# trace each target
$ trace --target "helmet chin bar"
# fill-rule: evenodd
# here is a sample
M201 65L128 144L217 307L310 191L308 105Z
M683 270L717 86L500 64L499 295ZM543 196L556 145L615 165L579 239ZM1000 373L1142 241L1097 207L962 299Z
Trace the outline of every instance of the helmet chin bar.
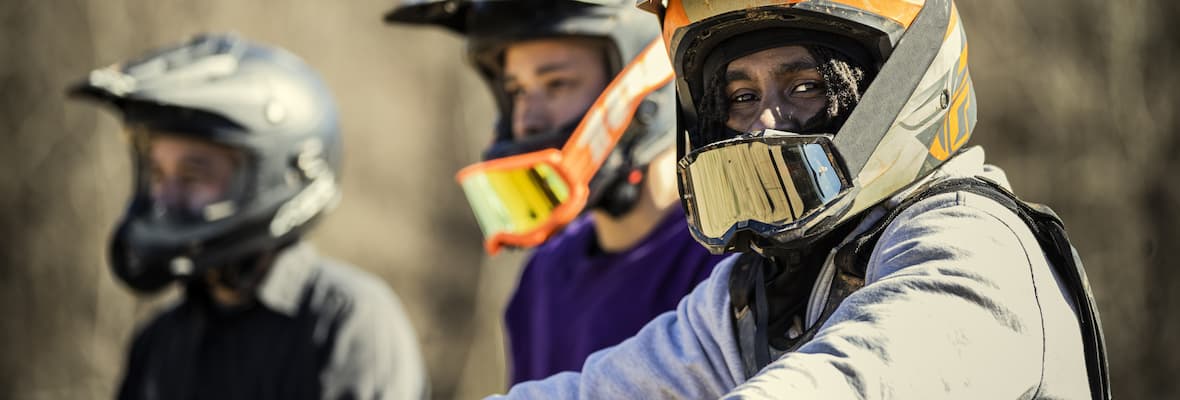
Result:
M148 293L157 291L173 281L187 281L203 277L210 269L232 267L262 254L275 250L295 241L305 228L289 232L279 237L271 236L269 230L269 215L237 216L232 219L189 225L185 227L152 218L143 212L142 201L136 201L112 237L110 248L110 263L112 269L118 277L135 290Z

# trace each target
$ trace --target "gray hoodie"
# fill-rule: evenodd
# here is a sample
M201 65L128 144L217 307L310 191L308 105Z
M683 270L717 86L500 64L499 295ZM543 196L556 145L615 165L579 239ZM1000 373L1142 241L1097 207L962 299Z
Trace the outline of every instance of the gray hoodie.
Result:
M713 273L671 311L657 317L632 338L590 356L579 373L568 372L514 386L507 395L494 398L579 399L750 399L773 398L806 399L1089 399L1089 391L1081 335L1074 308L1028 227L1017 215L992 200L971 193L959 192L933 196L906 209L885 229L868 262L865 286L845 299L810 342L776 360L751 379L745 380L730 311L728 280L735 256L722 261ZM983 176L1008 186L1002 170L984 164L984 151L977 146L953 158L928 177L875 208L851 236L861 232L920 187L948 178ZM813 290L807 320L813 324L826 296Z

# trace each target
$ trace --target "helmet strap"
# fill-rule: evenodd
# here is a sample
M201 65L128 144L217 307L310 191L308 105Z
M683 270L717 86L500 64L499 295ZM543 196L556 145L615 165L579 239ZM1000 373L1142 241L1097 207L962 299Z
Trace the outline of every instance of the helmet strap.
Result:
M591 198L587 205L587 209L598 209L604 211L613 218L620 218L633 210L642 194L643 186L646 182L648 166L651 160L638 160L635 153L638 149L639 136L637 133L640 128L633 122L629 130L619 142L613 154L604 161L595 178L605 180L600 194ZM637 113L636 118L640 120L649 120L653 117L645 115L641 118L643 106Z
M602 210L612 217L617 218L621 217L633 210L641 195L646 178L647 165L637 166L624 165L619 167L604 188L603 192L594 204L590 204L590 208Z
M271 268L279 252L293 244L297 240L289 239L274 246L261 249L241 257L225 265L218 267L218 283L228 288L239 292L246 293L254 291L261 283Z

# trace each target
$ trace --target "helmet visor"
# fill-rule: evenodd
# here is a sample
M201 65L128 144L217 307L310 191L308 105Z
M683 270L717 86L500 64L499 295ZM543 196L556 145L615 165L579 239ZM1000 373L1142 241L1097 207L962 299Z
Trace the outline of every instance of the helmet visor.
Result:
M678 170L683 190L683 198L694 235L708 247L722 251L732 248L738 234L747 231L758 236L769 237L822 210L850 187L849 181L837 162L829 135L798 135L772 131L761 135L740 137L715 143L693 151L680 160Z
M158 225L180 229L196 227L235 215L247 199L252 168L250 157L242 151L195 135L153 130L142 127L130 127L127 132L131 140L136 172L135 196L148 204L143 210L146 214L137 216Z
M545 241L557 228L571 222L583 207L587 196L585 185L572 184L565 170L560 164L561 154L556 148L474 164L460 171L457 178L466 195L486 239L485 246L488 252L494 254L503 246L520 247L533 247Z

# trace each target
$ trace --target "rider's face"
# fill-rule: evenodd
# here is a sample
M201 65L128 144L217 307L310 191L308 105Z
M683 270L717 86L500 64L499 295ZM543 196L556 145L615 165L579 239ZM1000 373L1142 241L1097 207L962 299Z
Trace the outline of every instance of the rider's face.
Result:
M799 46L784 46L761 51L738 58L729 63L726 70L724 94L728 104L726 127L742 132L749 132L770 129L797 132L824 111L827 103L825 83L817 68L817 62L814 57L806 48Z
M207 206L226 199L229 186L238 163L235 150L187 137L165 134L152 134L148 143L148 161L150 165L150 195L154 203L170 210L180 210L191 213L198 213Z
M601 46L585 39L565 38L555 38L526 41L513 44L506 49L504 60L505 80L503 90L507 93L512 105L512 135L516 139L552 130L573 122L583 114L604 90L607 83L604 55Z

